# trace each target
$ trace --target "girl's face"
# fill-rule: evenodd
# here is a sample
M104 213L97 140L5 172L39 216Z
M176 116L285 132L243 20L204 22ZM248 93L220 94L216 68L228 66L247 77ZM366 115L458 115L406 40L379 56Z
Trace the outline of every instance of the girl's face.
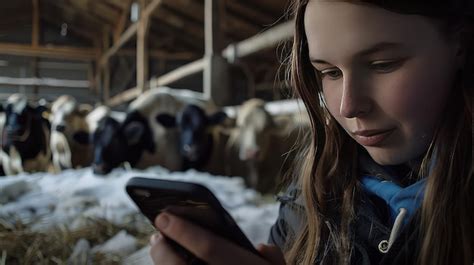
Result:
M447 42L432 22L420 16L397 14L380 8L337 1L309 0L305 14L304 23L312 65L321 77L323 95L329 112L354 140L363 146L377 163L384 165L402 164L418 157L426 151L434 133L435 127L440 118L453 82L457 63L457 47L453 43Z

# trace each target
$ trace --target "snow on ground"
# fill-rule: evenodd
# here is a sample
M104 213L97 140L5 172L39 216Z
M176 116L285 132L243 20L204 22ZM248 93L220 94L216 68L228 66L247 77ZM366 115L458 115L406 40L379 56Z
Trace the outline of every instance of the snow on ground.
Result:
M125 191L125 184L130 178L135 176L196 182L204 185L210 189L234 218L244 232L254 244L266 243L271 225L275 222L278 212L278 203L265 203L259 193L245 187L243 179L239 177L225 177L215 176L192 170L185 172L175 172L171 173L161 167L154 167L143 171L135 170L116 169L107 176L95 176L90 168L75 170L68 170L56 175L45 173L27 174L0 178L0 219L7 222L13 222L19 219L26 223L30 224L33 230L41 230L60 225L67 225L72 228L81 226L83 219L87 217L104 218L110 222L119 225L124 223L131 216L139 214L138 210Z

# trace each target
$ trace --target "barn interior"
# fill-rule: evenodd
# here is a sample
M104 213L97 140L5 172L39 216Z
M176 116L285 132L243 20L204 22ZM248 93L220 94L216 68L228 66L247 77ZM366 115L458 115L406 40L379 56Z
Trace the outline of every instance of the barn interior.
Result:
M101 102L118 107L132 100L145 90L155 87L164 86L183 88L210 94L221 105L234 105L254 96L269 100L280 99L286 96L284 85L275 78L284 55L284 43L290 39L292 31L287 13L288 3L284 0L241 1L165 0L159 1L105 0L101 1L83 0L57 1L49 0L20 0L1 3L3 17L0 26L0 68L2 73L0 83L2 93L0 98L4 100L11 93L22 92L32 99L44 98L50 101L61 94L70 94L82 102L94 103Z
M125 192L125 184L130 178L138 176L196 182L208 187L221 202L253 244L264 243L278 212L278 204L275 198L279 185L288 174L297 151L296 143L309 124L302 103L295 99L285 77L285 69L293 35L293 24L287 0L18 0L0 2L0 126L2 147L0 154L0 264L151 264L148 240L154 229ZM180 157L192 148L184 142L182 119L189 102L181 102L181 97L189 98L206 112L207 126L215 125L212 121L226 117L217 130L206 127L205 134L214 140L214 148L207 160L217 159L217 163L226 168L221 171ZM104 138L96 139L98 130L112 120L125 131L107 138L123 143L141 141L143 149L138 156L127 148L109 152L103 145ZM159 152L171 158L170 142L181 156L172 159L186 161L175 167L160 160L143 164L143 152ZM125 154L132 156L111 166L99 164L97 152L107 152L115 158ZM151 143L142 143L146 136L132 117L138 112L148 122L145 127L153 137ZM263 145L251 150L243 149L247 142L241 138L244 130L252 130L255 144ZM88 134L72 132L72 114L80 116ZM165 111L156 105L172 104L166 98L178 98L179 105ZM153 115L160 113L176 115L169 117L161 115L147 117L143 110L151 107ZM24 139L36 134L34 130L43 130L43 135L28 142ZM174 136L157 143L157 132ZM34 114L28 114L19 106L30 106ZM38 119L46 121L36 127L30 124ZM214 149L222 144L225 150L218 154ZM89 118L93 112L100 112L100 118ZM46 164L43 168L35 167L40 159ZM273 128L256 130L268 123ZM82 149L72 140L88 146ZM24 120L31 122L27 125L17 125ZM148 99L150 106L142 107ZM91 156L87 161L85 151ZM279 158L271 158L271 152Z

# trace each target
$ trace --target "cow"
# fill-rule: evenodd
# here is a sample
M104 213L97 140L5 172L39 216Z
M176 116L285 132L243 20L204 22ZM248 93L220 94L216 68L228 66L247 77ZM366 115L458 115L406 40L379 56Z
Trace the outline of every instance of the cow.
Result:
M93 169L96 174L107 174L114 168L124 163L129 163L131 167L142 169L156 165L160 165L172 171L176 171L181 169L181 164L178 147L178 134L176 129L166 129L156 121L156 116L164 112L172 114L176 114L183 105L183 103L171 95L154 90L150 90L143 94L130 104L124 121L120 122L110 117L102 120L94 136L94 156Z
M38 106L34 107L29 104L27 99L24 95L18 94L13 94L7 100L5 109L3 110L5 117L5 121L1 139L1 151L2 162L4 170L7 175L12 175L25 172L47 171L51 163L51 151L49 146L50 132L50 123L43 115L47 109L43 106Z
M216 111L209 115L202 107L192 104L188 104L175 116L164 113L157 116L156 120L166 128L173 128L177 127L180 135L179 140L179 149L183 166L182 170L195 169L199 171L203 171L208 172L214 175L238 175L242 176L245 173L241 171L244 165L240 164L240 168L235 162L239 160L232 156L231 149L226 149L226 143L229 137L228 128L232 122L223 111Z
M279 117L274 117L266 110L264 101L259 99L250 99L242 104L238 111L236 119L236 127L231 135L228 145L238 150L238 155L240 160L245 161L249 174L247 179L247 184L261 192L265 193L274 191L276 185L292 166L293 160L295 153L293 150L301 128L305 128L300 123L295 121L299 115L286 115Z
M90 105L79 104L72 96L64 95L56 99L53 103L51 109L51 114L49 118L51 125L51 135L50 142L53 164L56 173L64 169L70 169L90 166L92 162L93 150L89 140L90 129L86 119L92 108Z

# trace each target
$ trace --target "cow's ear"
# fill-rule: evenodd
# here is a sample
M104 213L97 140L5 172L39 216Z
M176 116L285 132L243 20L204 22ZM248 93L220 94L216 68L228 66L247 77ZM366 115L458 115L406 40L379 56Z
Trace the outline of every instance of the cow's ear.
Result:
M219 111L213 114L208 117L208 124L211 125L216 125L221 123L224 122L227 117L226 113L221 111Z
M49 114L50 116L49 110L46 106L40 105L34 108L35 113L36 113L40 116L47 120L49 119Z
M133 145L137 144L145 133L145 129L143 124L139 122L131 122L125 126L124 129L124 134L126 138L128 145Z
M89 144L91 140L91 138L88 132L84 131L79 131L73 134L73 139L80 144L85 145Z
M166 128L172 128L176 127L176 118L170 114L162 113L163 114L158 114L155 119L156 119L156 121Z
M48 108L46 106L40 105L35 108L35 109L38 114L43 114L44 112L48 112Z

